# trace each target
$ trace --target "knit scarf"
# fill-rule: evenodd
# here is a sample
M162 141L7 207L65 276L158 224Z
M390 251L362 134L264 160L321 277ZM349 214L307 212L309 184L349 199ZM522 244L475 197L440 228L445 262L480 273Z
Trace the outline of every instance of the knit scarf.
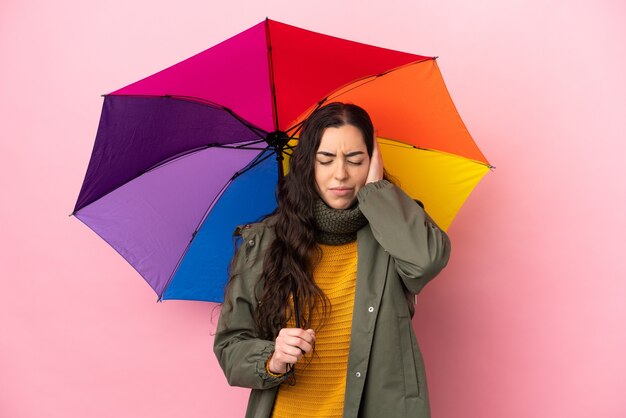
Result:
M357 236L357 231L368 223L367 219L360 210L358 204L348 209L335 209L328 206L319 198L314 205L314 214L316 225L316 239L318 243L329 245L342 245L356 240Z

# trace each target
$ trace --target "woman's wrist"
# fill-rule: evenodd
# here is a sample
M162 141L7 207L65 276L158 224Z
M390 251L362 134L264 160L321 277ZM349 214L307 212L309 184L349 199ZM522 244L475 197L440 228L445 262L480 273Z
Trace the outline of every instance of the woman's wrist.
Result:
M285 373L279 373L273 372L270 368L270 363L273 357L273 353L272 353L266 362L265 365L266 372L271 376L274 377L280 377L284 376Z

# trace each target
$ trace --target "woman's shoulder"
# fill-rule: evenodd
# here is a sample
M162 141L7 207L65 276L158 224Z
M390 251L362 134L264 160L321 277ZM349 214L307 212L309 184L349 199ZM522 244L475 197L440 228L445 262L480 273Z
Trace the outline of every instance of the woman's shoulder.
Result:
M239 269L239 272L245 276L256 270L258 266L261 266L264 259L264 255L269 248L275 237L274 227L275 223L275 218L268 217L263 220L258 222L240 225L235 228L233 235L237 242L236 247L235 264L241 263L245 263L246 269L244 275L244 270ZM256 276L254 276L254 282L256 282Z
M234 236L241 237L245 239L254 236L264 236L269 235L273 236L274 230L276 223L276 215L271 215L258 222L251 223L239 225L236 227L233 233Z

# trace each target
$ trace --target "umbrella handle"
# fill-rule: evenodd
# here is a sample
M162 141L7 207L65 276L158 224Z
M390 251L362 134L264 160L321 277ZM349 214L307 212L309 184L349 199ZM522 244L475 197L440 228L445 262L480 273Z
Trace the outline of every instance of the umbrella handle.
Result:
M294 309L295 322L296 328L300 328L299 306L296 291L295 281L292 280L292 297ZM290 386L294 386L296 384L295 371L295 364L287 364L286 381Z
M299 306L296 289L295 281L292 280L292 295L294 310L295 322L296 328L301 328L300 323Z

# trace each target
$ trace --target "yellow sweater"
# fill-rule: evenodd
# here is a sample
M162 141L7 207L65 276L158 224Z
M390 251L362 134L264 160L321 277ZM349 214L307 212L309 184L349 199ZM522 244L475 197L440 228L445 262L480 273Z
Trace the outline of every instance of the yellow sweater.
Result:
M314 280L328 298L331 306L330 313L321 329L315 329L316 337L315 349L313 355L307 354L295 366L296 386L290 386L284 382L279 388L275 402L272 417L281 418L342 417L345 391L347 364L350 342L357 267L357 243L355 242L337 246L320 245L323 254L321 260L314 270ZM310 323L319 324L319 316L315 315ZM292 318L286 326L294 328L295 324Z

